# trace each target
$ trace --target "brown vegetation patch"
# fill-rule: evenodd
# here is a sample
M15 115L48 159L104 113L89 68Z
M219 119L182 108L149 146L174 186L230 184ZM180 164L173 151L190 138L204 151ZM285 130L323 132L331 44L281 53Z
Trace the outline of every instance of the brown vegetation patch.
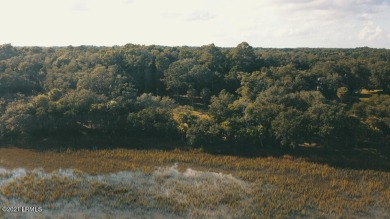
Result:
M45 202L59 198L79 197L80 201L92 199L96 194L110 194L109 199L121 201L124 197L130 207L132 203L149 208L162 208L179 215L195 214L187 209L196 208L216 209L219 204L223 203L233 209L244 209L243 214L249 217L256 217L260 215L274 218L297 217L337 217L344 216L358 218L383 217L390 217L390 212L384 209L390 209L390 173L380 171L364 170L337 169L326 165L311 163L299 158L288 155L280 157L246 158L234 156L211 155L198 150L185 151L177 150L171 151L118 149L110 150L68 150L63 152L45 151L40 152L28 149L10 148L0 148L0 154L1 166L8 168L24 167L29 169L42 168L47 172L62 168L73 168L92 174L110 173L125 170L139 170L146 174L151 174L155 182L172 189L169 194L162 191L152 197L145 190L139 190L136 196L123 197L134 189L125 187L110 188L108 193L104 184L91 186L91 192L83 194L84 190L79 188L81 182L62 178L55 184L51 184L49 179L41 180L37 175L31 174L19 180L5 186L0 193L8 197L16 196L28 201L39 202ZM224 187L224 181L218 182L220 186L213 188L215 192L199 191L185 181L181 182L172 181L171 173L156 173L160 167L170 166L177 163L181 172L188 168L210 172L229 174L247 183L249 187L245 196L238 194L234 188ZM34 193L27 193L23 188L27 186L37 188ZM69 194L57 193L64 187L70 187ZM45 190L39 190L41 184L50 189L50 194Z

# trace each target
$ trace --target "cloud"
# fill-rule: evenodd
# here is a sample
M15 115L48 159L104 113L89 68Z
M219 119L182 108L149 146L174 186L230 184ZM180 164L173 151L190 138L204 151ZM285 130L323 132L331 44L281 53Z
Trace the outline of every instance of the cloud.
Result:
M110 0L63 0L59 1L47 0L10 0L0 4L0 19L5 20L17 16L23 19L13 19L9 22L3 22L3 29L7 30L0 37L0 42L8 42L18 45L64 45L75 44L118 45L129 43L171 45L203 45L211 43L221 46L235 46L245 40L253 46L268 47L349 47L365 46L390 48L389 40L390 30L390 0L293 0L184 0Z
M216 18L216 15L210 12L206 11L195 11L190 14L189 15L186 20L191 21L208 21L213 19Z
M385 12L390 10L388 1L378 0L344 0L340 1L318 0L265 0L258 9L255 22L262 23L250 31L256 34L258 39L253 42L264 42L266 38L272 44L277 46L292 45L299 45L335 47L355 47L364 44L368 44L372 46L378 45L388 47L389 43L386 44L383 40L388 33L389 21L390 15ZM373 22L377 25L367 25L369 21ZM369 39L371 43L367 43Z
M389 2L385 0L346 0L340 1L318 0L299 0L295 1L283 0L275 0L268 3L271 5L275 5L279 7L279 11L284 12L289 12L295 14L319 12L320 10L324 14L328 14L332 15L332 16L324 16L324 18L329 19L337 19L345 17L355 17L364 14L376 14L381 13L389 9ZM335 18L333 15L339 15Z
M372 22L368 22L360 31L358 35L358 38L359 40L368 41L380 40L387 35L385 33L384 31L380 26L376 25Z
M71 8L71 10L78 11L87 11L88 9L87 1L85 0L79 0L75 2Z

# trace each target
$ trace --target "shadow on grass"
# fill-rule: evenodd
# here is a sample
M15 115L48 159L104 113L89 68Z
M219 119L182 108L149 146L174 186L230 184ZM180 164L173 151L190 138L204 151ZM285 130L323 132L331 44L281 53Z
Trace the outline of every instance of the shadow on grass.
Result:
M343 168L361 170L378 170L383 171L390 172L390 160L388 156L386 156L384 151L381 152L380 150L371 148L362 148L340 149L338 150L330 148L303 148L292 152L291 155L303 158L308 161L317 163L324 164L337 168Z
M263 147L263 148L254 146L240 147L229 146L224 148L220 147L215 147L204 150L206 152L215 155L230 155L250 158L263 157L274 157L281 158L286 156L290 156L294 159L302 159L306 161L330 166L336 168L363 170L376 170L390 172L390 154L388 149L368 148L344 148L338 149L332 148L310 147L300 147L293 149L283 149L276 147Z
M69 149L74 150L93 150L116 149L118 148L146 150L154 149L161 150L173 150L180 147L180 143L172 141L172 138L164 137L126 136L104 135L71 135L69 136L35 137L10 137L3 139L0 143L0 147L16 147L35 150L38 151L56 151L61 152Z
M359 170L376 170L390 172L390 167L389 150L369 148L357 148L343 149L312 147L300 147L293 149L283 149L276 147L240 146L219 145L219 146L202 147L204 152L217 156L222 156L226 155L243 157L247 158L270 157L283 158L281 157L289 156L295 159L301 159L310 162L327 165L337 168L343 168ZM69 149L74 150L80 150L84 149L89 150L118 149L118 148L144 150L156 150L169 151L177 149L184 150L190 150L195 148L186 145L185 142L178 137L174 138L170 137L136 136L115 136L93 135L74 135L72 136L60 136L44 138L40 137L9 138L3 139L0 143L0 147L14 147L30 149L37 151L54 151L61 152Z

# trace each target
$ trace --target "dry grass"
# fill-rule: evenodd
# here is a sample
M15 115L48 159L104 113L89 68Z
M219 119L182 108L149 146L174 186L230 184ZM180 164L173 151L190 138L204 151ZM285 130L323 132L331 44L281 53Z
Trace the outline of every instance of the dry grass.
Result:
M368 218L377 217L381 218L390 217L390 173L381 171L337 169L324 165L311 163L304 160L286 156L279 158L245 158L230 156L217 156L204 153L198 150L186 151L158 151L126 150L122 149L93 151L85 150L58 152L39 152L23 149L4 149L0 150L0 165L7 168L24 167L29 169L42 168L47 172L54 171L51 175L45 176L39 171L32 171L14 181L9 182L1 187L0 194L8 198L17 198L28 203L49 203L60 200L78 200L81 204L91 205L97 200L119 208L140 207L148 209L163 209L175 215L197 217L268 218L336 217ZM132 182L111 184L110 181L88 180L101 174L116 173L120 171L129 174L137 174L125 180ZM72 172L76 177L56 173L59 168L71 168L80 170ZM180 168L158 168L173 166L176 162ZM6 178L11 173L3 173L0 178ZM199 171L188 170L187 168L195 169Z

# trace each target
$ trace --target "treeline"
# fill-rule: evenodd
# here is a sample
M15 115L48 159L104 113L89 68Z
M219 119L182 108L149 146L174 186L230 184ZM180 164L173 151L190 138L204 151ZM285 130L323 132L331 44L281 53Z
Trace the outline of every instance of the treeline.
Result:
M192 145L205 146L229 144L244 147L248 145L283 147L295 147L303 143L315 143L330 147L353 147L365 145L386 145L389 138L390 118L390 51L386 49L359 48L353 49L274 49L254 48L244 42L233 48L220 48L212 44L200 47L176 47L129 45L110 47L81 46L77 47L14 47L9 44L0 46L0 137L73 135L88 134L131 136L167 137L180 140ZM377 90L378 95L362 94L361 89Z

